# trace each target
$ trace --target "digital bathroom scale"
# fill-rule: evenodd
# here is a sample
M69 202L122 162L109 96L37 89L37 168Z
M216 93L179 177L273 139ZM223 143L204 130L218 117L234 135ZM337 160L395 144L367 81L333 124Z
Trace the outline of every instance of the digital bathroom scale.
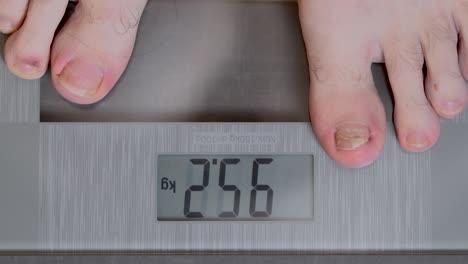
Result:
M432 150L418 154L405 153L399 146L392 125L392 106L383 65L373 66L375 80L387 110L389 129L384 151L379 160L364 169L346 169L338 166L326 155L315 138L308 120L308 78L307 63L295 3L256 1L195 1L155 0L149 2L143 17L134 55L126 72L114 90L104 101L92 106L77 106L62 99L52 87L49 75L36 82L17 79L1 63L0 68L0 254L29 253L201 253L468 253L468 115L464 113L452 121L443 120L440 140Z

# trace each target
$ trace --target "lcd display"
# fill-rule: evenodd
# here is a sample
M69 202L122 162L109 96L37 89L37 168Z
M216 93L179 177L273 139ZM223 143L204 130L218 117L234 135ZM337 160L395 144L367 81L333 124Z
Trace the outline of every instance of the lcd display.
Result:
M157 203L158 221L203 221L207 220L228 221L236 221L247 220L251 221L290 220L310 220L313 216L313 181L314 163L312 155L159 155L158 160L158 176Z

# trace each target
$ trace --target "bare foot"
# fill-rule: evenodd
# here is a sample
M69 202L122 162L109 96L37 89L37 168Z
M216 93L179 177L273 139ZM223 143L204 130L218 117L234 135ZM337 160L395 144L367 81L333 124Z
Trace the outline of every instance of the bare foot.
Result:
M120 77L126 67L132 52L139 20L147 0L80 0L72 17L60 31L54 39L54 35L68 5L69 0L0 0L0 32L10 35L5 46L4 56L7 65L12 72L18 76L27 79L37 79L45 74L50 60L53 82L58 92L65 98L73 102L81 104L89 104L97 102L108 94Z
M465 79L468 79L468 40L468 0L299 0L300 12L310 67L311 85L310 111L313 128L323 147L330 156L340 164L349 167L362 167L370 164L377 159L383 148L386 128L384 109L375 89L371 73L371 63L385 61L395 100L394 121L400 144L406 151L417 152L429 150L438 139L440 127L439 116L451 119L463 111L468 98ZM429 74L424 81L422 68L425 63Z

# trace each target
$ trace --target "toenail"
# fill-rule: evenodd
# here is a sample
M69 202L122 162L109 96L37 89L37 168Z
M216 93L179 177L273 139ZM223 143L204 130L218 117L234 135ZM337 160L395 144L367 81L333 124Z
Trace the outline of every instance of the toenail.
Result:
M58 76L58 80L61 85L70 92L78 96L83 97L93 97L97 93L100 86L103 80L104 72L102 68L95 64L88 63L81 60L74 60L65 66L63 70Z
M21 62L17 62L13 65L15 69L24 74L30 75L34 75L38 74L41 70L40 62L38 61L32 61L28 62L24 61L19 61Z
M335 134L335 143L338 150L343 150L345 151L354 150L360 147L369 141L370 133L368 127L358 124L345 124L337 127Z
M8 32L12 32L14 28L13 29L13 24L10 20L3 16L0 16L0 30L5 33Z
M413 149L423 149L429 146L431 144L430 143L426 136L422 133L413 132L413 133L408 134L406 141L408 146Z
M441 110L443 113L444 114L448 116L452 116L457 114L461 112L464 106L464 105L458 102L453 101L449 101L442 105L442 109Z

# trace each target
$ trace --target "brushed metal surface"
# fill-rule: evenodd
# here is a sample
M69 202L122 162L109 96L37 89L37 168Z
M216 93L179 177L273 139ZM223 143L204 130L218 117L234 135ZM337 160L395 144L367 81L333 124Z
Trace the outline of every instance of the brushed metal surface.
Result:
M393 135L389 137L382 159L373 166L359 170L348 170L337 167L324 153L316 142L308 124L299 123L279 124L198 124L183 123L133 124L41 124L40 158L41 168L40 175L41 215L40 228L41 250L143 250L164 252L185 251L307 251L325 252L333 251L425 250L431 248L431 201L430 152L418 155L402 153ZM291 222L166 223L156 222L156 156L157 152L198 153L237 153L273 153L278 152L311 153L315 155L316 174L315 187L315 219L311 222ZM194 141L197 134L255 134L270 133L276 137L276 143L233 144L229 143L205 144Z
M197 255L190 255L176 256L172 255L166 256L127 256L122 256L12 256L0 257L0 263L7 264L38 263L53 263L58 264L67 263L91 263L114 264L134 263L145 264L161 263L168 264L215 264L219 263L228 264L259 264L263 263L270 264L337 264L464 264L468 263L468 255L456 255L444 256L408 255L400 256L386 255L380 256L344 255L334 256L326 255L306 256L276 255L270 256L240 255L225 255L221 256Z
M467 170L468 154L467 125L455 122L451 123L447 122L441 127L441 135L438 142L432 151L431 173L432 175L432 190L431 194L432 198L433 218L433 242L435 246L440 249L461 249L468 248L468 175Z
M8 123L0 123L0 252L20 249L25 250L32 250L37 248L39 228L38 224L39 216L39 176L39 125Z

